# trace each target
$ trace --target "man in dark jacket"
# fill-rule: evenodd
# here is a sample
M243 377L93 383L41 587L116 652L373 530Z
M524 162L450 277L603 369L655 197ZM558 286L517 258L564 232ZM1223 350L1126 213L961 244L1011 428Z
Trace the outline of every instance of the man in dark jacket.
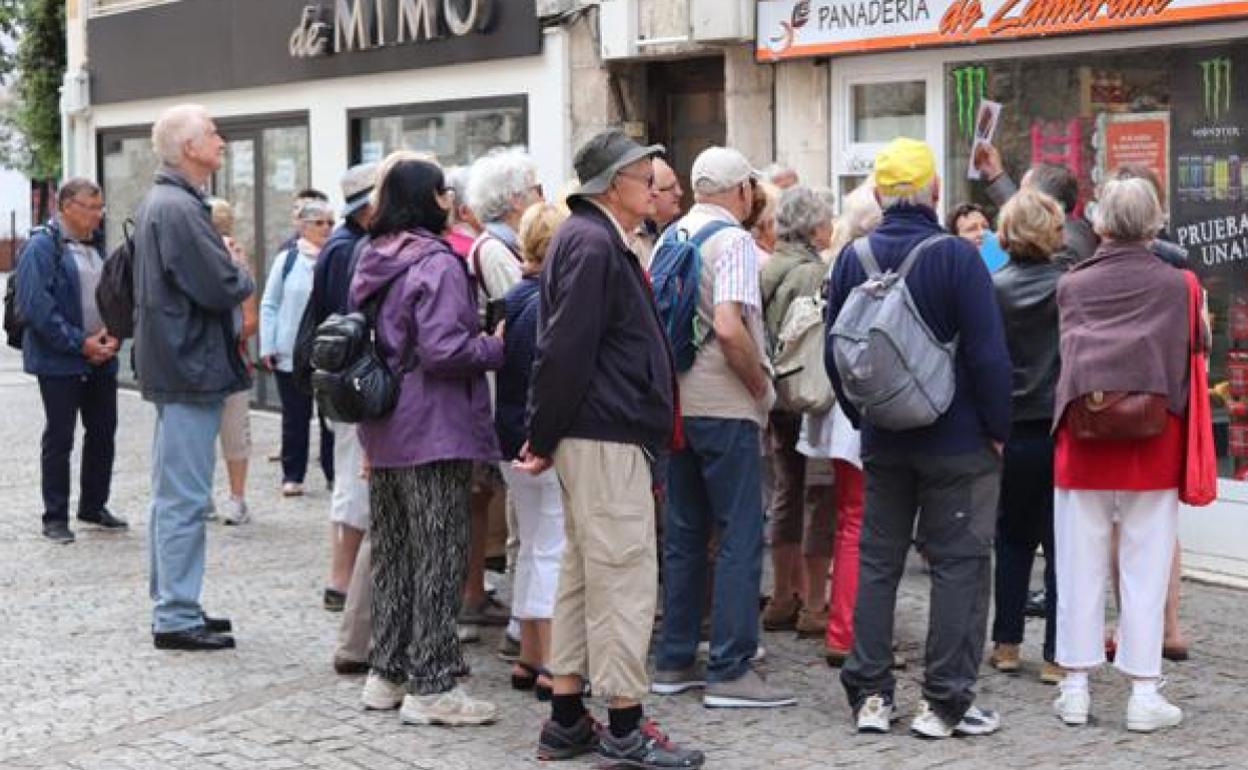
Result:
M603 760L638 768L694 768L702 765L702 753L673 746L650 721L643 721L640 700L649 689L645 666L653 622L657 583L652 461L670 440L673 423L674 372L666 338L644 273L627 237L646 216L653 216L655 192L652 158L662 147L641 147L619 131L606 131L592 138L576 154L575 167L581 187L568 199L572 214L554 236L541 277L537 351L531 380L528 439L516 467L537 474L554 465L562 482L567 537L553 619L550 670L554 676L552 718L542 727L538 757L564 760L596 749ZM596 694L609 698L609 729L600 732L582 703L582 682L590 679Z
M841 677L861 732L887 732L893 713L892 634L896 592L913 533L915 513L932 571L926 670L922 702L910 729L923 737L941 738L954 734L986 734L996 730L1000 720L993 712L972 706L985 636L1002 448L1010 427L1011 364L990 276L973 245L963 239L949 237L927 244L906 279L920 317L941 342L956 341L956 389L951 405L933 424L912 430L890 431L871 425L846 397L833 360L833 344L826 345L826 365L841 404L850 420L861 429L866 487L854 645ZM876 156L874 180L884 219L868 239L881 271L897 270L916 245L943 232L935 212L940 186L931 149L916 140L897 139ZM829 281L827 318L831 326L853 290L867 278L852 242L838 257Z
M200 604L205 554L205 513L209 507L215 458L214 448L225 396L251 386L237 344L234 309L255 290L251 277L232 257L213 225L202 189L221 164L224 142L203 107L184 104L167 110L153 127L153 147L163 164L136 212L134 282L136 314L135 337L136 368L143 398L154 403L157 411L153 452L150 538L154 644L159 649L213 650L234 647L227 620L207 619Z
M104 208L100 189L95 183L79 177L67 180L57 192L58 214L44 227L35 229L20 255L16 274L18 307L27 324L22 346L24 370L38 378L46 421L42 439L41 470L44 536L58 543L72 543L75 537L68 525L72 447L79 413L84 430L78 521L114 530L128 526L107 509L114 458L114 439L117 421L117 339L104 327L94 295L103 270L102 247L99 226Z

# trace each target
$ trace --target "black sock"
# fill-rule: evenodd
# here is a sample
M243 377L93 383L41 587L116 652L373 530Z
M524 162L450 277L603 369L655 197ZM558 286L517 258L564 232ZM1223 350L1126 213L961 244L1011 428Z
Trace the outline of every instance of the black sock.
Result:
M624 738L639 728L643 717L643 710L641 705L619 709L608 709L610 733L616 738Z
M571 728L582 718L586 711L581 695L564 695L554 694L551 699L552 707L552 719L562 727Z

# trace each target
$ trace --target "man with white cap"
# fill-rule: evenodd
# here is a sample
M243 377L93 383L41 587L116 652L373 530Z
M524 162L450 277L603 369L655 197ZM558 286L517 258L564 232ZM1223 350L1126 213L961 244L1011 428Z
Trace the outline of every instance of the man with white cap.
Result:
M367 671L369 628L369 563L367 546L362 544L368 525L369 494L367 481L361 478L362 450L353 424L331 423L335 435L334 452L335 481L331 501L331 572L325 592L326 609L343 609L350 598L349 612L344 616L340 647L335 656L335 666L340 672ZM313 329L332 314L345 314L351 310L348 295L354 267L360 252L367 244L367 229L374 211L370 199L376 181L377 163L352 166L343 175L340 185L344 201L344 221L330 236L318 257L305 325L310 323ZM361 573L363 579L357 580L353 575Z
M671 356L644 271L629 244L629 233L654 212L655 178L651 158L663 148L641 146L619 131L605 131L592 138L576 153L574 164L581 185L567 200L571 213L551 242L541 278L537 349L530 387L528 437L516 466L535 474L555 465L563 490L566 539L552 624L550 668L554 679L551 719L542 727L537 756L547 760L568 759L594 750L608 764L651 770L698 768L705 761L702 752L676 747L643 713L640 701L649 688L645 664L652 630L657 581L652 462L670 442L674 416L674 377ZM596 694L608 699L609 726L602 729L586 711L582 693L587 678Z
M762 571L763 527L760 434L775 399L767 363L759 277L759 258L753 237L739 225L751 212L759 175L739 151L713 146L697 156L690 176L696 204L672 229L701 244L700 294L695 327L707 330L703 339L694 340L697 352L689 369L679 376L684 447L673 453L668 470L664 533L664 609L662 639L656 655L655 693L672 694L705 687L704 705L714 707L773 707L793 705L796 699L766 682L751 666L759 640L758 598ZM712 594L710 654L705 671L698 663L697 652L707 569L708 544L712 531L719 531ZM655 254L658 265L665 245L662 241Z

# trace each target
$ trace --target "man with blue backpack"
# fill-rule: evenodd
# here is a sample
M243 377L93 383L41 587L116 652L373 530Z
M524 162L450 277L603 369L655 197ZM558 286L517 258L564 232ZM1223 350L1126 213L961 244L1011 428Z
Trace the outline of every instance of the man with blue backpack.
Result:
M664 533L664 618L652 689L657 694L673 694L704 687L704 705L714 707L771 707L792 705L796 700L766 682L751 666L759 642L759 591L762 564L761 429L775 400L765 349L758 252L751 234L739 224L751 211L758 174L739 151L713 146L697 157L690 176L697 204L659 241L650 267L655 297L671 343L679 386L683 446L672 454L668 470ZM709 661L705 670L697 662L709 538L716 529L720 535L715 561Z
M986 628L1002 449L1010 428L1011 365L990 275L972 243L943 232L935 212L941 187L931 149L923 142L899 137L876 155L873 182L884 217L876 230L845 247L836 260L827 288L825 364L841 405L855 427L860 427L866 487L853 650L840 675L860 732L889 732L894 712L892 635L897 591L913 535L916 515L931 570L930 612L922 699L909 729L924 738L990 734L999 728L999 716L973 705Z

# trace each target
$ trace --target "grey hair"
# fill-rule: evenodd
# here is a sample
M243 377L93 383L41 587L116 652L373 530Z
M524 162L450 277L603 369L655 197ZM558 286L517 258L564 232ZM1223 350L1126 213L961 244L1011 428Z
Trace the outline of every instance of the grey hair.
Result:
M918 206L934 208L937 200L937 186L936 177L933 177L932 181L921 189L902 195L880 195L879 204L882 210L887 210L899 205Z
M57 192L57 200L58 208L64 207L70 200L83 193L90 197L95 197L100 195L102 191L99 185L93 181L82 177L72 177L61 184Z
M832 221L833 210L824 198L806 186L796 185L782 192L776 214L778 239L808 243L817 228Z
M481 222L486 223L501 220L513 209L513 197L523 194L528 188L536 183L536 165L530 156L520 148L509 148L489 153L476 161L472 167L467 189L467 203Z
M468 166L455 166L445 170L445 184L447 188L453 190L458 203L465 204L467 199L469 183L471 178L471 168Z
M836 220L833 238L830 250L834 257L847 245L855 239L868 233L877 226L882 217L882 209L875 196L873 183L868 179L843 199L841 215Z
M328 217L332 219L334 215L333 207L327 202L316 199L305 199L300 204L297 209L295 218L300 221L305 221Z
M207 131L210 118L205 108L196 104L184 104L170 108L163 113L152 127L152 144L154 152L164 164L172 166L180 165L184 159L184 144L201 138Z
M1140 178L1112 179L1104 184L1100 194L1094 217L1094 228L1099 235L1110 240L1122 242L1133 242L1148 241L1155 237L1163 223L1163 214L1154 188L1147 180Z

